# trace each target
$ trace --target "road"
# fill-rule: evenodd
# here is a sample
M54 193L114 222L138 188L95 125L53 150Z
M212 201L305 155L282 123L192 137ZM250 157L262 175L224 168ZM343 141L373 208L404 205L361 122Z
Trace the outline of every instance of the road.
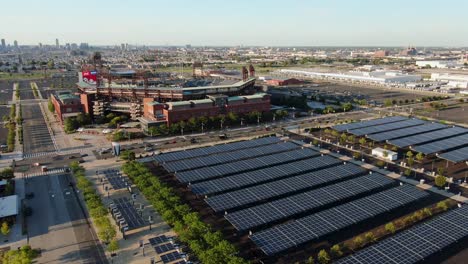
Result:
M77 198L77 195L69 185L68 175L52 175L31 177L27 180L26 193L30 192L34 192L34 198L25 201L32 208L33 214L27 220L30 243L33 248L40 248L42 252L41 256L37 259L37 263L107 263L103 250L92 227L88 225L87 218Z

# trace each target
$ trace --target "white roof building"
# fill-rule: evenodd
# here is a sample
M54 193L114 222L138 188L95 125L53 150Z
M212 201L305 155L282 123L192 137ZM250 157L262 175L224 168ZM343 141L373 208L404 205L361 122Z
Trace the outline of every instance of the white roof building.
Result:
M12 196L1 197L0 200L0 219L6 217L13 216L17 215L19 211L18 206L18 195L10 195Z
M365 72L352 71L343 73L331 73L315 72L304 70L281 69L280 72L283 73L295 75L300 75L306 77L326 79L342 80L351 82L355 81L360 82L374 83L389 84L393 83L397 84L401 84L409 82L416 82L422 80L422 76L418 75L412 75L403 73L399 71L386 71L382 70L377 71Z

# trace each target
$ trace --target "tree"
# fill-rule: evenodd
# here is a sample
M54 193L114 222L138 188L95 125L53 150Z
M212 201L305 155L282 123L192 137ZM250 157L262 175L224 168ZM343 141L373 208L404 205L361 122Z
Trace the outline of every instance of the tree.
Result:
M117 240L115 239L113 239L109 244L107 249L108 249L109 252L113 253L118 250L120 249L118 248L120 248Z
M407 159L407 161L409 166L412 167L414 164L414 158L410 157Z
M364 236L367 243L373 242L376 241L375 235L371 232L367 232Z
M386 107L390 107L394 104L392 104L392 100L388 99L387 98L384 102L384 106Z
M396 231L395 225L391 222L389 224L388 222L385 226L385 230L390 233L394 234Z
M9 180L14 178L15 176L14 177L14 172L12 168L6 168L1 171L0 172L0 179L3 180Z
M436 207L441 210L446 211L448 208L447 203L445 201L441 201L437 203Z
M55 107L51 99L49 97L48 104L48 108L50 112L54 113L55 111Z
M420 163L424 158L424 157L423 153L419 152L415 157Z
M37 251L32 249L29 245L26 245L16 250L10 250L3 254L2 263L5 264L30 264L35 257L37 257Z
M412 158L413 157L413 153L410 151L409 150L406 154L407 158Z
M75 131L78 127L78 123L75 118L71 117L67 117L69 118L65 118L64 123L64 129L66 133L71 133L75 132Z
M356 248L360 248L363 245L364 241L362 237L358 236L359 237L356 237L353 241L356 247Z
M443 175L438 175L437 177L436 175L435 182L436 186L441 187L445 186L446 182L446 177L442 176Z
M331 255L336 258L340 257L343 253L339 245L337 244L333 246L332 246L330 250Z
M307 259L306 264L314 264L315 262L315 258L314 260L313 256L311 256Z
M319 263L324 264L330 263L331 259L328 253L323 249L319 251L317 259L318 259Z
M360 138L359 141L360 147L362 148L366 143L366 139L364 138Z
M6 236L7 235L10 233L10 229L9 225L6 221L2 223L0 230L2 234Z

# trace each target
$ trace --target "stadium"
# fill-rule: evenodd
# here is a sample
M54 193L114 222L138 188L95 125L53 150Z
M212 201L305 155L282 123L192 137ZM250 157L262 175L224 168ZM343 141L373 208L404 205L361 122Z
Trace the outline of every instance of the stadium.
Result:
M89 114L93 118L99 117L111 112L128 114L132 120L138 120L146 127L163 124L169 125L173 123L195 117L203 116L208 117L232 112L238 114L243 114L254 111L263 112L270 110L270 97L259 88L255 86L255 69L250 65L249 70L243 66L241 76L226 75L206 76L196 76L196 63L193 68L194 78L182 78L168 74L161 74L157 75L147 72L128 69L110 69L94 66L83 66L77 85L80 92L80 99L84 112Z

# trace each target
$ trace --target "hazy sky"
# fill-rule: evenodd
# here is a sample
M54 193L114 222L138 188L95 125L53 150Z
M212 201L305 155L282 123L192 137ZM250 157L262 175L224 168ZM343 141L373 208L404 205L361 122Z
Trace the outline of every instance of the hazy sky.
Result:
M417 46L468 46L468 0L446 0L442 1L430 0L394 0L390 1L374 0L239 0L232 1L215 0L93 0L66 1L62 0L3 0L0 6L0 38L5 38L9 44L16 39L21 44L55 44L55 38L59 38L61 44L68 42L87 42L95 45L124 43L145 45L232 45L315 46L329 45L336 46L405 46L409 44Z

